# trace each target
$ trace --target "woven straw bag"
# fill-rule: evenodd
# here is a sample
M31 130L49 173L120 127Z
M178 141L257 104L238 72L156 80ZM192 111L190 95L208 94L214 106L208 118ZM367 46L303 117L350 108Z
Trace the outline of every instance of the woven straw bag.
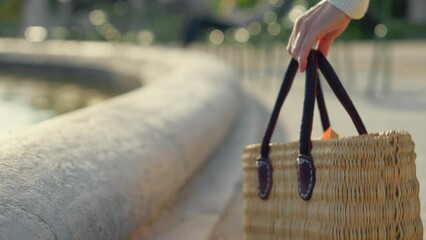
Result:
M265 240L270 239L314 239L379 239L383 240L404 239L423 239L423 228L420 216L419 183L416 176L414 144L409 133L401 130L397 130L380 133L368 134L355 108L331 66L322 54L313 50L309 56L306 74L306 83L300 139L298 142L270 144L271 137L282 105L290 89L297 70L297 62L292 60L287 71L262 144L246 146L243 153L244 184L243 182L245 239ZM348 137L337 139L311 141L311 136L315 98L317 97L324 129L330 127L318 79L317 67L319 68L335 94L347 111L358 130L359 136Z

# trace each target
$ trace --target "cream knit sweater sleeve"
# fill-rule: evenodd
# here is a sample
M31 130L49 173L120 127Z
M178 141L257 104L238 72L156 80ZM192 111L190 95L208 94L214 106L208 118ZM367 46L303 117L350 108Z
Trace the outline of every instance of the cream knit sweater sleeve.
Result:
M326 0L330 3L342 11L351 18L354 19L358 19L362 18L365 14L367 10L369 4L369 0Z

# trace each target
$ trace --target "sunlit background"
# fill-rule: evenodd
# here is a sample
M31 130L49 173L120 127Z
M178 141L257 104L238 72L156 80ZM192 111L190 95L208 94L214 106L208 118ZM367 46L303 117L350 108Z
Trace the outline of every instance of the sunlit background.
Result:
M318 1L314 0L92 0L0 0L0 37L24 39L29 42L36 43L55 40L90 41L131 44L136 46L157 45L165 45L179 47L195 46L204 51L215 54L225 59L237 68L245 78L263 78L268 74L279 80L281 72L271 68L284 61L274 54L282 52L296 19ZM6 119L1 125L0 132L10 132L10 122L20 126L43 120L47 118L98 102L102 99L114 96L119 93L100 93L98 88L79 85L62 79L48 80L32 79L28 76L16 76L0 72L0 95L1 119ZM411 39L422 40L426 38L426 4L424 0L372 0L366 17L359 21L352 21L349 27L339 39L340 42L367 41L380 43L386 49L386 41ZM261 61L256 65L250 65L246 58L251 56L255 56ZM372 57L380 60L380 51ZM274 62L268 62L267 54ZM256 72L255 76L249 74Z
M51 39L82 40L120 42L127 42L141 44L175 44L184 41L206 41L216 45L224 43L259 43L269 39L285 41L289 35L293 24L297 17L318 1L298 0L156 0L97 0L93 1L75 0L1 0L0 5L0 37L22 37L34 43ZM391 39L412 38L421 38L426 36L426 15L418 5L424 5L423 0L378 0L371 1L368 14L363 20L352 23L348 31L344 33L344 38L357 39L370 39L376 37L387 37Z
M177 222L177 229L197 229L210 222L216 226L203 232L217 236L210 239L242 239L243 231L242 193L240 189L240 149L262 133L279 88L290 57L285 48L296 18L321 0L0 0L0 137L9 142L8 136L24 131L22 138L7 145L0 165L6 174L0 192L13 193L11 183L17 182L17 194L9 194L18 201L16 206L6 200L4 205L13 207L6 217L19 210L30 224L29 216L52 234L56 229L48 222L61 219L78 227L78 218L87 217L91 212L80 212L93 207L95 211L93 233L108 234L126 225L134 227L130 219L144 219L144 225L154 223L157 208L147 209L137 199L147 199L148 207L164 205L166 221L157 221L160 232ZM334 43L328 57L362 116L369 131L376 132L399 128L409 130L416 145L418 175L425 168L426 144L426 67L426 0L370 0L370 6L363 20L352 21L346 31ZM236 75L226 72L230 69L238 74L239 85L217 94L225 88L221 86L198 105L181 106L193 100L192 96L203 77L222 66L218 62L228 65L223 81ZM304 82L295 80L292 92L286 102L294 111L286 116L288 122L280 122L283 140L298 140L300 115ZM342 136L354 134L349 117L340 115L345 111L334 97L326 99L334 129ZM169 90L168 82L176 75L184 81L190 78L191 87L179 94L159 104L151 104L159 90ZM58 136L41 136L41 143L33 144L38 138L19 144L28 127L37 123L54 126L53 130L44 132ZM176 211L162 200L176 192L178 202L197 206ZM185 56L190 56L184 64L176 64L176 68L185 67L183 72L173 70L164 78L154 76ZM27 171L36 174L48 164L52 164L33 185L25 179ZM61 114L82 115L75 124L72 115L63 133L56 130L62 127ZM166 104L173 99L184 99L169 118ZM26 202L37 204L47 198L54 204L43 214L46 204L25 209ZM425 210L426 194L423 175L419 175L422 205ZM67 219L49 213L59 214L58 206L75 212ZM213 63L208 69L191 72L195 61L204 58L197 66ZM149 88L142 85L161 79L161 87L149 93ZM201 170L201 158L214 163L195 175L195 166ZM194 119L211 108L210 114L225 120L219 122L204 116ZM211 75L201 94L207 92L218 74ZM318 117L312 136L322 136ZM227 111L217 111L229 99L233 101ZM103 104L110 107L100 112L99 122L94 116ZM130 94L118 105L112 98ZM150 187L158 175L160 190ZM121 214L102 212L110 206ZM324 83L324 97L333 92ZM232 110L236 120L231 126L231 116L224 116ZM207 134L220 129L212 141ZM169 190L162 188L172 181L177 181ZM131 104L127 107L127 101L140 101L145 104ZM227 168L215 178L212 172ZM156 114L140 124L151 111ZM218 96L227 97L211 105ZM174 231L169 231L168 236L180 236ZM157 64L168 57L167 65ZM153 111L152 107L162 107L161 112ZM23 178L7 177L23 173ZM10 149L16 147L16 159ZM87 116L74 111L88 111ZM169 133L171 127L182 127ZM97 130L92 134L90 127L95 126ZM103 125L103 118L112 118ZM185 199L194 192L195 198ZM207 125L206 131L197 131ZM169 180L163 177L171 172ZM131 133L136 125L142 126ZM94 147L82 145L96 143ZM65 226L67 232L74 228ZM172 124L175 115L178 122ZM193 236L191 232L181 236ZM123 94L133 90L137 93Z

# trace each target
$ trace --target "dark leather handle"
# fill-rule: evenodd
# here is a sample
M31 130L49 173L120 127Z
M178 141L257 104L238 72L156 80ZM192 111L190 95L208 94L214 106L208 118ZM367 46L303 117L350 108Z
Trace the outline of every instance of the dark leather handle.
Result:
M310 199L314 188L316 179L314 163L310 153L311 149L311 137L313 124L315 100L315 96L317 91L318 76L317 67L317 56L315 52L311 51L308 57L308 62L306 72L306 77L304 101L303 108L301 130L300 129L299 151L299 155L297 159L297 163L298 167L297 171L298 183L298 189L300 197L305 200Z
M297 159L297 163L298 167L297 171L298 181L298 189L300 197L305 200L309 200L312 194L315 184L316 178L314 162L310 153L311 149L311 135L312 131L315 97L315 93L318 92L317 85L319 76L311 74L317 73L317 64L319 64L320 69L336 96L347 111L356 127L359 134L366 134L367 131L355 107L333 69L325 57L318 51L311 51L311 52L308 58L308 63L306 77L305 97L303 110L302 123L300 137L300 142L299 155Z
M290 62L286 72L281 86L266 130L263 139L261 147L261 155L257 162L259 182L258 189L258 193L259 197L263 199L267 199L269 195L270 189L272 185L272 168L271 163L269 159L269 144L278 119L279 114L283 104L290 90L294 80L298 67L298 62L293 59ZM323 126L324 131L330 127L330 124L321 88L319 87L316 94L318 99L318 105L320 112L321 119Z
M333 69L324 56L318 51L312 50L308 57L308 66L306 72L306 76L305 97L303 111L302 123L300 135L300 153L297 160L298 168L298 173L299 193L302 199L309 200L311 196L315 183L315 169L313 161L310 155L311 145L311 138L315 100L316 95L321 113L325 112L325 114L321 114L322 118L323 127L329 124L327 112L320 109L325 109L325 105L321 89L319 82L317 69L319 68L333 91L350 116L356 127L359 134L366 134L367 131L355 107ZM298 65L296 61L292 59L286 73L266 131L261 146L261 157L257 160L259 182L258 189L259 198L267 199L272 185L272 166L269 157L269 146L272 134L276 124L281 107L285 100L291 87Z
M278 118L280 112L284 102L292 86L298 67L298 62L292 58L285 74L277 99L266 130L264 136L262 143L261 152L261 157L268 157L269 153L269 144L271 140L273 132L275 128ZM330 126L330 121L328 115L327 109L325 103L321 86L319 80L317 84L318 84L316 94L323 130L326 131Z
M331 65L321 52L315 51L317 56L318 66L325 78L328 83L338 99L345 109L350 116L357 130L360 135L367 134L367 130L360 116L353 103L342 84L334 70Z
M299 153L310 157L311 141L311 137L313 122L315 101L315 97L317 90L318 75L317 70L317 66L316 55L314 51L311 51L308 57L308 62L306 71L305 94L303 108L302 121L300 135L300 144Z
M319 68L325 77L331 88L342 105L350 116L359 134L367 134L367 131L363 122L353 103L331 65L321 52L314 50L312 50L308 58L308 68L313 68L307 70L306 75L307 75L306 80L305 97L303 111L300 141L300 154L310 156L311 138L313 119L313 112L315 99L315 95L323 101L322 91L318 88L319 82L318 75L314 74L319 65ZM317 92L313 95L312 91ZM316 85L312 85L313 81ZM326 121L326 119L322 119L322 121ZM321 104L318 105L321 109Z
M318 75L317 90L316 95L317 99L318 107L320 114L321 121L323 129L323 131L325 131L331 126L327 111L323 94L323 91L320 83L320 79Z
M295 76L298 68L298 63L295 59L291 59L288 67L286 72L275 103L272 113L270 117L269 122L262 141L261 150L261 157L268 158L269 154L269 144L278 119L281 108L290 90Z

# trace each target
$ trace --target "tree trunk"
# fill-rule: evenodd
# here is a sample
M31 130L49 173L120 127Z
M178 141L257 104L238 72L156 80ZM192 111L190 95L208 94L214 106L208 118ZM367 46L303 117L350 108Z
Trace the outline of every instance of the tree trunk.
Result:
M25 0L23 6L23 24L22 28L24 32L26 28L30 26L40 26L47 27L47 26L49 22L49 11L48 0Z
M411 22L420 24L422 23L426 23L426 13L425 15L426 9L426 1L424 0L410 0L409 2L408 11L408 15Z

